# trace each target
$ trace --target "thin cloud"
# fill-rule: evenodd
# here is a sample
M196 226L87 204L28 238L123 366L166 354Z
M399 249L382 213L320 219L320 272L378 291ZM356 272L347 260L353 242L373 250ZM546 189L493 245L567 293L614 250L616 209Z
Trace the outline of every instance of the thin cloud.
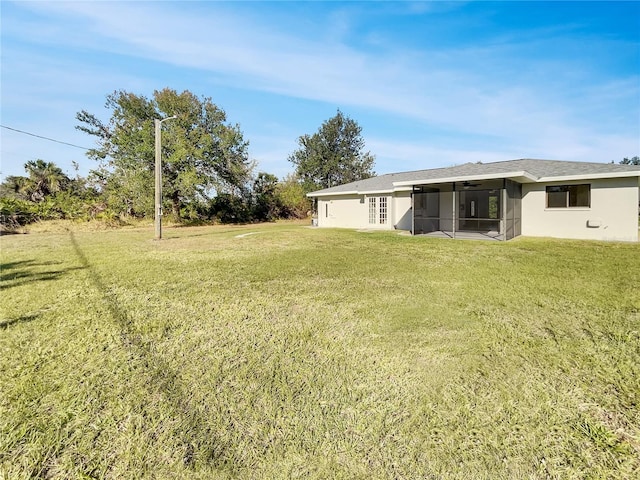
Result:
M570 106L561 111L556 98L562 96L571 85L557 85L550 91L543 89L549 83L524 75L516 79L512 68L495 77L496 64L504 65L504 54L498 44L484 49L440 51L431 56L429 52L395 51L371 54L340 44L328 44L299 38L258 23L252 18L237 18L224 12L211 14L205 18L188 13L178 14L170 9L150 9L144 4L118 4L117 9L105 4L78 3L61 5L53 3L46 8L84 17L94 32L115 41L115 51L131 52L149 59L212 72L221 80L241 87L307 99L368 108L403 116L410 116L422 122L442 124L451 128L490 135L516 133L530 129L531 118L541 118L541 125L571 116ZM529 60L528 72L536 71L536 61ZM104 45L104 40L96 39L97 44Z
M313 17L301 16L306 8L318 8L314 5L297 5L293 14L280 8L277 17L270 15L275 6L216 3L189 3L38 2L18 5L37 14L41 24L30 17L27 31L16 16L4 35L20 35L29 30L29 42L91 56L143 62L158 68L152 72L102 68L68 57L58 67L45 60L42 64L42 76L51 78L51 91L66 83L87 95L100 91L99 99L117 87L148 94L154 89L176 85L176 77L191 90L197 85L239 89L347 108L357 120L366 119L379 151L367 144L380 162L400 160L414 163L418 157L430 162L455 156L509 158L538 153L543 157L593 159L601 157L605 148L630 149L638 133L639 75L609 77L584 59L551 55L554 50L579 48L581 38L565 39L566 33L580 30L580 25L531 29L522 34L507 29L476 43L435 42L431 47L394 43L389 35L373 28L363 28L367 13L360 4L327 8ZM300 131L292 138L281 137L275 149L256 132L251 142L253 155L271 165L286 161L282 145L293 145L300 134L313 132ZM414 15L423 6L407 4L378 6L377 15ZM429 5L418 13L425 19L443 12L440 4ZM404 146L423 141L436 146L412 151ZM442 132L442 138L419 139L419 132ZM599 40L599 49L612 48L617 39ZM412 123L411 134L390 127ZM446 25L434 24L438 32L446 31ZM153 73L163 67L165 74ZM390 126L385 140L385 124ZM463 11L463 3L454 7Z

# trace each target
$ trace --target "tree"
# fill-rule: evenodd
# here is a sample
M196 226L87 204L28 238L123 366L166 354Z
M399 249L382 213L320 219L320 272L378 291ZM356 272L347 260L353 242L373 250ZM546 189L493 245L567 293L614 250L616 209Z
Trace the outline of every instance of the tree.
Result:
M256 220L263 221L272 221L280 216L280 206L277 195L278 179L275 175L263 172L260 172L254 182L253 190L255 197L254 216Z
M9 176L0 185L0 228L12 228L30 223L34 221L67 218L83 218L87 219L93 217L92 212L98 200L96 191L88 187L85 179L81 177L69 178L55 163L38 160L27 162L24 166L28 176Z
M316 134L310 135L303 135L297 140L300 148L290 155L288 160L296 166L296 173L301 179L305 192L326 188L367 178L375 175L373 168L375 157L368 152L364 152L365 143L361 135L361 127L353 120L338 110L336 115L323 123Z
M93 172L93 178L106 194L110 207L117 207L125 213L139 215L152 215L153 205L155 153L154 120L176 115L177 118L163 124L162 143L163 197L171 206L171 213L179 220L185 207L199 202L206 203L211 195L223 193L236 194L244 192L248 187L252 166L248 159L246 142L238 125L228 125L225 111L213 104L210 98L199 98L189 91L179 92L167 88L154 92L152 99L124 91L116 91L107 96L106 108L111 111L110 121L106 125L94 115L83 110L75 116L82 123L75 128L97 137L97 147L88 152L88 156L100 162L99 168Z
M306 197L305 192L298 178L294 175L288 175L282 181L278 183L276 192L280 207L279 217L284 218L303 218L307 217L312 208L312 203L310 198Z
M0 185L0 198L26 199L29 197L26 193L26 187L28 180L25 176L7 176L4 181Z
M620 164L635 165L640 165L640 158L639 156L635 156L631 158L629 158L625 157L621 162L620 160Z
M71 180L55 163L37 159L26 163L24 167L28 176L10 176L5 179L0 186L0 196L28 200L34 202L42 202L45 198L63 190L70 185Z
M69 177L63 173L61 169L52 162L46 162L39 159L34 161L30 161L25 164L25 170L28 175L28 179L26 183L25 189L28 193L30 201L38 202L44 200L45 197L51 195L64 189L70 181Z

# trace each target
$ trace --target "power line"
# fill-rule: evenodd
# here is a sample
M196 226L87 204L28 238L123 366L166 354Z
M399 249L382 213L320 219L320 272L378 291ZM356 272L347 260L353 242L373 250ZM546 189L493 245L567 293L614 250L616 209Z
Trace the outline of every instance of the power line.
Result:
M43 139L57 143L66 145L85 150L92 150L89 148L85 147L66 142L57 140L39 135L28 132L13 128L4 125L0 125L0 127L17 132L31 136Z

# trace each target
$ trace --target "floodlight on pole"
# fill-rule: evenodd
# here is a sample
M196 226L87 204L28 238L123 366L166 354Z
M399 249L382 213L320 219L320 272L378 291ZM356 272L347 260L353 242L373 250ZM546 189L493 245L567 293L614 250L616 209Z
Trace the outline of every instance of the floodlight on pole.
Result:
M154 120L155 128L155 240L160 240L162 237L162 178L161 153L161 124L166 121L177 118L175 115L161 120L157 119Z

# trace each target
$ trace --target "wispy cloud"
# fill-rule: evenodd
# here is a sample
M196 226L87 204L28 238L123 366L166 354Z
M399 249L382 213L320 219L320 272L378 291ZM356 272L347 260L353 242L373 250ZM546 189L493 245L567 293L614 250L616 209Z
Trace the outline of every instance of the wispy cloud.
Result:
M327 43L326 38L306 39L289 33L279 25L270 26L254 16L239 17L222 9L210 9L204 17L195 12L180 13L171 5L155 4L153 9L144 3L81 3L61 4L56 2L39 6L61 15L77 17L89 26L82 38L94 48L143 57L180 66L210 71L245 87L305 98L370 107L427 121L443 121L443 112L450 110L460 113L464 110L473 113L478 120L485 120L504 110L509 115L519 104L531 111L544 110L533 101L533 97L561 95L572 85L561 85L562 71L555 71L555 79L540 78L540 71L549 72L548 62L530 57L518 61L513 41L502 40L489 46L432 51L413 51L402 46L369 52L338 42ZM557 44L558 39L547 35L546 42L539 37L521 41L517 49L527 49L525 43L537 43L536 50ZM343 12L340 28L328 23L327 29L348 29L348 14ZM445 114L444 120L459 128L468 123L458 117L449 119ZM568 71L579 67L565 61L563 70ZM329 15L318 22L335 22L335 15ZM488 129L485 121L472 123L475 131L479 123ZM544 90L555 83L555 91ZM72 39L75 45L78 41L77 33Z
M640 105L640 76L638 72L616 77L604 75L583 59L552 55L555 48L577 48L581 38L565 39L565 34L574 26L531 28L525 32L503 31L480 43L419 45L394 42L387 31L364 25L368 14L361 5L330 8L304 16L315 5L297 5L292 14L280 9L277 16L260 4L193 3L41 2L20 5L37 15L30 20L30 42L42 42L51 48L68 49L85 56L104 54L163 65L192 77L203 77L213 84L340 106L371 117L372 138L367 147L388 163L438 159L460 157L489 160L536 154L547 157L594 160L609 148L618 153L623 148L633 149ZM79 90L100 78L102 69L68 58L59 68L44 60L43 76L52 71ZM387 15L423 15L426 28L430 28L429 16L443 13L443 4L404 3L400 5L383 4ZM252 144L265 147L257 154L275 164L285 145L292 145L295 139L273 139L270 143L258 135ZM110 75L120 76L120 87L150 85L149 78L136 78L130 70L119 72L116 68ZM417 136L432 129L443 133L441 140L429 135L429 148ZM415 123L412 136L392 128L391 124ZM481 138L460 148L451 139L457 137ZM97 88L105 94L114 89L105 84ZM462 8L462 3L447 8ZM13 25L10 32L23 26ZM433 27L442 30L434 20Z

